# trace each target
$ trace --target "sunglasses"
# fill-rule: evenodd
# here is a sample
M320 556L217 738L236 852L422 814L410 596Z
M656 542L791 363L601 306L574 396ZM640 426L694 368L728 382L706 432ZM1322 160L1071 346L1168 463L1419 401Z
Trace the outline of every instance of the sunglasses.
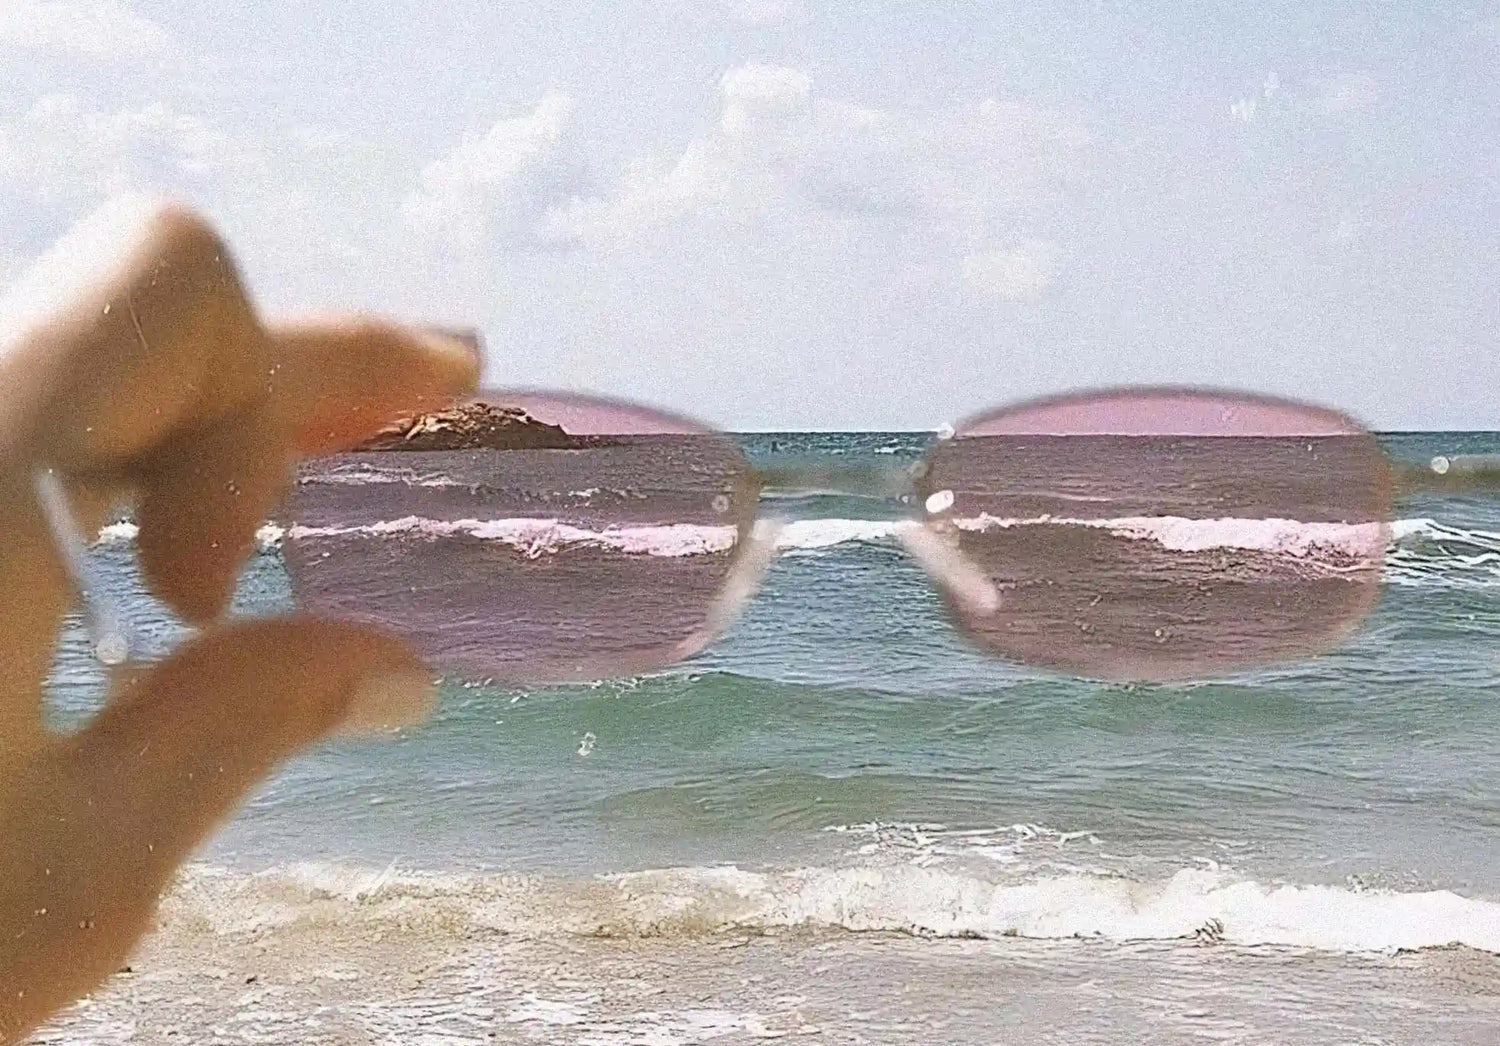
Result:
M699 652L730 625L755 591L791 519L763 509L800 493L887 498L907 514L889 531L931 577L960 633L979 651L1084 678L1145 681L1197 678L1308 656L1340 643L1377 600L1394 499L1406 493L1500 490L1500 457L1439 457L1422 466L1392 461L1369 432L1341 412L1288 400L1191 388L1123 388L1053 397L992 410L940 431L920 459L901 465L836 464L826 457L756 465L735 439L682 416L611 399L527 390L491 390L453 411L404 422L357 451L305 462L280 518L282 554L301 607L320 615L379 624L405 636L446 673L520 684L590 680L655 671ZM97 592L50 474L38 491L82 590ZM131 645L124 615L94 599L90 616L100 659L123 659Z

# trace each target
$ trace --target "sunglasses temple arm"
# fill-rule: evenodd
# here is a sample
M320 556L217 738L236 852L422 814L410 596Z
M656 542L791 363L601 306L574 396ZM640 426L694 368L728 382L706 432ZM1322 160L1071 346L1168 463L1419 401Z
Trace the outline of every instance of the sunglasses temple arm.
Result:
M95 656L105 666L123 664L131 655L134 645L131 625L123 610L108 594L100 582L89 555L88 545L70 508L66 494L58 477L50 468L38 467L33 474L33 484L38 504L51 532L54 543L84 606L86 621Z
M755 523L727 580L710 608L704 625L678 645L677 656L681 660L698 652L729 628L739 616L776 554L778 537L784 525L783 519L772 517Z
M1398 494L1429 492L1500 491L1500 455L1441 455L1435 457L1426 465L1418 465L1402 462L1393 462L1393 472Z
M999 591L989 577L945 536L916 521L905 521L896 528L896 537L912 556L969 615L979 617L991 615L999 609L1001 601Z

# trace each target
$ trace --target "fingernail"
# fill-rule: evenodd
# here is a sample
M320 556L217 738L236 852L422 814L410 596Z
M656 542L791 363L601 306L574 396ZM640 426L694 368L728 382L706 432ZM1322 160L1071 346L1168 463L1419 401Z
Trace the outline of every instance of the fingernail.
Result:
M482 361L483 355L483 338L479 331L472 329L435 326L423 327L424 333L435 336L449 342L455 342L463 346L465 350L473 359Z
M436 689L430 676L420 672L404 672L395 674L367 677L356 686L339 729L339 733L355 736L375 734L415 725L425 720L435 704Z
M483 365L482 343L477 332L439 330L430 328L422 331L425 347L434 359L441 360L445 371L444 376L453 389L460 391L471 389L477 384Z

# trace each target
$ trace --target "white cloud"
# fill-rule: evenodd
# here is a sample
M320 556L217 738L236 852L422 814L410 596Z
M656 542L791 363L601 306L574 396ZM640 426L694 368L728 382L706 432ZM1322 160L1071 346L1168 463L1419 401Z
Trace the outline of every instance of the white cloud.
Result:
M553 239L596 247L619 246L656 239L681 221L697 215L729 225L745 225L787 196L790 180L805 162L818 121L811 106L811 79L797 70L752 64L729 71L720 81L722 110L716 131L690 143L675 160L666 165L650 160L635 161L623 174L613 194L573 200L551 210L546 230Z
M755 64L748 64L724 74L720 86L724 101L722 126L725 133L731 135L752 134L757 126L788 120L807 111L811 93L811 79L804 73L788 68Z
M1318 83L1319 92L1313 103L1315 110L1323 115L1332 116L1356 111L1373 105L1379 98L1376 82L1373 76L1365 71L1328 78Z
M50 94L11 116L0 113L0 260L0 288L19 273L58 230L104 203L137 194L178 198L205 212L226 234L258 294L273 308L357 307L401 311L455 321L468 317L487 289L478 277L456 265L421 264L413 259L412 238L402 221L401 201L415 163L392 142L364 138L349 130L306 125L237 128L232 134L207 117L168 103L108 107L71 94Z
M806 17L807 13L803 5L795 0L731 0L730 5L731 14L738 21L744 24L760 28L777 28L801 21Z
M874 109L815 95L810 78L798 70L751 64L730 71L720 80L720 120L711 132L689 143L674 159L638 161L625 171L612 191L556 206L548 216L548 233L557 240L599 250L704 240L719 235L770 230L789 246L857 248L859 240L879 240L911 269L954 271L963 256L1013 241L1039 200L1056 191L1058 171L1071 166L1083 138L1073 122L1057 114L997 100L946 110L922 112Z
M962 259L960 271L964 286L975 298L1010 302L1033 302L1039 299L1056 277L1056 267L1049 245L1034 241L1019 247L971 253Z
M48 236L102 204L137 195L179 198L206 213L226 234L259 289L294 307L417 302L419 294L437 302L444 299L413 274L402 280L383 280L387 259L402 259L408 247L398 230L401 177L411 169L389 159L390 148L342 140L337 155L329 155L305 129L258 131L246 128L231 135L206 117L163 103L115 108L97 105L70 94L45 95L13 117L0 120L0 248L0 286L46 246ZM368 284L379 278L384 285L371 291ZM443 272L436 281L451 283Z
M175 49L172 37L164 28L138 12L125 0L5 0L0 5L0 58L8 52L24 54L34 52L60 54L98 60L135 60L163 55Z
M533 213L547 186L539 184L559 154L559 147L570 121L572 105L568 96L554 91L543 97L530 113L497 121L483 137L466 139L445 156L427 165L420 174L420 187L407 196L402 207L409 226L420 233L444 239L466 249L476 248L498 230L502 236L513 234Z
M1362 233L1364 224L1360 215L1355 210L1344 208L1324 221L1324 230L1330 242L1342 247L1346 247L1354 243Z
M542 246L633 256L604 262L609 271L676 272L694 287L742 288L747 308L766 291L749 291L765 278L808 289L841 280L895 294L962 291L984 300L1035 301L1056 273L1049 253L1031 251L1030 237L1051 235L1046 201L1075 162L1081 139L1075 123L1054 113L996 100L938 110L876 109L820 95L804 71L748 64L721 76L713 117L701 135L659 155L639 155L584 182L577 161L582 152L569 97L554 92L426 162L377 137L299 125L228 129L180 103L112 105L65 93L48 94L12 114L0 113L0 197L10 205L0 217L0 281L42 247L41 237L104 201L129 193L171 195L201 207L230 236L258 293L280 308L333 303L464 317L495 298L495 282L507 264L531 265L513 255Z
M70 94L45 95L17 118L0 124L0 185L26 199L51 207L76 207L124 192L187 191L228 170L242 174L255 157L225 134L195 116L180 113L163 103L115 110L96 109Z

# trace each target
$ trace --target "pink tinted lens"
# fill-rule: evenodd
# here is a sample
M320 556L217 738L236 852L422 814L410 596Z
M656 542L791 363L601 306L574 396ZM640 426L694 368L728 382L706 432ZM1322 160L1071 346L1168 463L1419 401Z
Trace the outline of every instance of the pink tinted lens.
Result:
M1057 399L1016 407L974 419L933 451L922 484L929 523L995 584L999 610L950 599L953 610L974 641L1007 657L1098 678L1177 679L1303 656L1335 644L1363 617L1376 597L1392 497L1386 459L1371 435L1339 413L1283 401L1187 390L1128 390Z
M300 603L319 614L380 624L405 635L439 666L520 683L585 679L651 670L686 656L711 638L712 610L735 565L735 554L756 506L746 461L733 442L690 421L635 406L579 396L494 391L464 407L389 431L359 451L319 459L303 466L288 506L284 553Z

